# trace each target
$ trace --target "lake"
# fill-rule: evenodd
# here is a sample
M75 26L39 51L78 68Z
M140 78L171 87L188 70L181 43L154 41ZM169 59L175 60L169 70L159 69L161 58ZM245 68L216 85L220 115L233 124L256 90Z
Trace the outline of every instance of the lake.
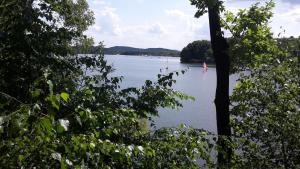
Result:
M159 117L155 117L154 120L157 128L166 127L175 127L180 124L184 124L198 128L202 128L212 132L216 133L217 129L216 124L216 115L214 103L214 99L216 86L216 71L214 67L209 67L207 72L203 72L202 64L184 64L180 63L180 58L151 56L133 56L111 55L104 56L110 65L111 63L116 70L112 75L119 76L124 76L122 87L138 87L143 85L146 80L156 80L159 73L166 73L177 70L178 71L188 69L186 73L176 78L177 82L174 86L174 89L178 90L195 97L196 101L182 101L184 107L179 110L165 109L160 109ZM230 77L230 92L235 84L237 77L238 76L234 75Z

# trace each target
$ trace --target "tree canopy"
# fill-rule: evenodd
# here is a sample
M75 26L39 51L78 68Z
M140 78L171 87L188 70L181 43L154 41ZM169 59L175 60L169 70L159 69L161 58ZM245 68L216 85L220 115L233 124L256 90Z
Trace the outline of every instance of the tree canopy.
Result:
M68 65L63 61L70 53L70 45L77 42L83 37L83 33L93 22L93 13L88 8L88 3L84 0L78 0L76 3L72 1L57 1L47 0L43 1L29 0L2 0L0 8L1 15L0 24L1 39L0 64L0 89L24 102L29 96L29 90L36 79L42 75L46 68L52 69L52 71L57 71L57 74L62 74L68 70ZM61 79L65 78L62 75Z
M210 63L214 63L214 59L212 53L211 45L210 41L204 40L200 40L202 41L195 41L191 43L190 43L185 47L182 50L180 54L182 64L183 63L190 63L201 62L199 63L205 62Z
M226 14L227 23L232 26L229 27L237 44L232 47L234 56L233 60L240 63L235 65L239 70L248 70L240 75L240 79L236 85L234 92L231 98L232 103L232 123L235 139L238 144L237 149L240 153L241 162L239 168L300 168L299 152L300 146L298 140L300 139L299 122L300 122L299 99L300 88L299 87L299 59L291 49L295 50L295 43L282 44L286 40L282 38L278 39L273 38L271 30L268 25L268 21L272 16L273 2L267 2L265 6L255 4L246 10L241 10L235 15L231 13Z

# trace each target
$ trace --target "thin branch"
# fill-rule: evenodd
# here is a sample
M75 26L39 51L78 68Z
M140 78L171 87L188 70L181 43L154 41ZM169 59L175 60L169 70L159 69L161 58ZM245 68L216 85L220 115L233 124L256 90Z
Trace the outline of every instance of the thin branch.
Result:
M16 101L17 102L21 104L25 104L19 100L18 99L3 92L0 92L0 94L7 98L9 98Z

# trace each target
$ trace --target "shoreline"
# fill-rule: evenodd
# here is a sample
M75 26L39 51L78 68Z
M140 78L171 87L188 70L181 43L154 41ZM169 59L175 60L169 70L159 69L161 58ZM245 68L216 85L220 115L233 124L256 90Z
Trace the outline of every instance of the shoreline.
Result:
M189 67L203 67L202 64L203 63L191 63L193 64L189 63L181 63L179 64L189 65ZM214 68L217 66L214 64L207 64L207 67L210 68Z
M119 54L105 54L104 52L104 55L119 56L136 56L151 57L169 57L180 58L180 56L165 55L133 55Z

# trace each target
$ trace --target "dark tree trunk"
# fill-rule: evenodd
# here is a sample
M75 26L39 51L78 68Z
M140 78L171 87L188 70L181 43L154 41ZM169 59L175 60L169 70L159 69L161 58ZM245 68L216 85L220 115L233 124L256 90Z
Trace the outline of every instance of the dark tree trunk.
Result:
M218 145L222 147L224 154L222 151L218 152L218 164L225 167L229 167L232 152L231 148L227 145L225 143L223 136L231 136L231 130L229 122L229 68L230 64L228 52L228 45L226 40L223 36L221 29L220 23L219 6L215 5L208 9L210 29L211 42L214 56L216 64L217 82L215 101L217 121L218 141Z

